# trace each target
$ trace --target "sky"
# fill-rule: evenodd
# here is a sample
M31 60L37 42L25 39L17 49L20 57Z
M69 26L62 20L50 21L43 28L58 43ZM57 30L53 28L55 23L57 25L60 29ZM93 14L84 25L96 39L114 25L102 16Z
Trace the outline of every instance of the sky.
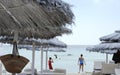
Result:
M63 1L68 3L73 6L71 8L75 16L74 20L75 24L74 24L70 27L72 30L72 34L66 35L68 34L61 35L63 36L58 37L59 39L60 40L67 44L68 45L92 45L99 44L100 42L99 38L101 37L115 32L115 31L120 29L120 0L63 0Z

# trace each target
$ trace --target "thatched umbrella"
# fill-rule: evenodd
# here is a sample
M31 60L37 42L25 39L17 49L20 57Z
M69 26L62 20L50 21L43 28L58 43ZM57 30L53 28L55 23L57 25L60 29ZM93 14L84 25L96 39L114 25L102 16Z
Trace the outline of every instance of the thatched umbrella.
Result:
M120 43L102 43L95 45L91 47L86 48L91 51L100 52L106 53L107 52L112 54L115 53L119 48L120 50Z
M95 52L106 53L106 63L108 63L108 54L112 54L116 53L119 48L120 50L120 43L115 43L111 42L113 43L101 43L96 45L90 46L92 47L88 47L85 49L91 52Z
M41 73L43 70L43 52L44 48L48 50L44 50L46 51L46 70L47 68L47 63L48 55L49 47L54 47L65 48L68 46L66 44L60 41L56 38L51 38L53 39L47 39L49 40L43 39L36 39L38 40L34 39L30 39L27 41L25 42L29 42L29 45L32 41L33 42L36 44L34 46L28 45L18 45L18 48L23 48L30 49L34 48L34 50L32 50L33 52L33 56L32 54L33 58L35 54L34 53L35 49L37 49L38 51L38 48L41 48ZM57 50L57 49L56 48L56 50ZM34 60L33 59L33 61L34 61ZM33 63L33 65L34 65L34 64ZM33 69L33 68L32 67L32 69ZM34 73L34 72L33 71L33 73Z
M1 36L11 36L15 35L10 33L15 33L17 30L18 35L24 37L44 38L52 38L58 35L59 35L63 34L61 30L61 28L65 28L66 24L72 24L73 22L73 18L74 16L70 8L70 5L60 0L50 0L52 1L46 0L0 0L0 33Z
M72 24L73 22L73 16L74 16L70 8L70 5L64 2L57 0L47 1L49 0L0 0L0 32L0 36L14 36L15 34L15 39L16 41L18 36L25 38L27 37L32 38L30 37L39 38L47 38L45 39L56 37L54 36L63 35L61 34L66 33L66 24ZM64 28L64 32L63 30ZM12 33L14 34L11 34Z
M30 48L28 49L32 48L33 49L32 52L32 75L34 74L34 64L35 50L36 47L39 48L42 46L46 48L47 47L57 47L64 48L68 46L64 43L60 41L56 38L50 39L49 40L45 39L37 39L37 40L33 38L31 39L25 38L27 39L19 38L18 44L18 48ZM5 43L9 43L10 45L13 41L13 37L0 37L0 42ZM43 68L43 66L42 68L43 62L43 51L41 51L41 58L42 56L41 61L41 72ZM46 70L47 68L47 58L48 60L47 51L49 50L46 50Z
M52 38L58 35L59 35L63 34L61 30L62 27L65 28L66 24L72 24L73 20L73 16L74 16L70 8L69 4L63 2L59 0L58 1L56 0L49 1L47 0L14 0L0 0L0 33L1 36L13 36L15 34L15 40L17 40L18 34L21 37L26 37L43 38ZM14 34L10 34L13 33L15 33Z
M114 32L114 33L100 37L100 39L101 43L97 45L93 46L93 48L91 49L99 51L100 49L100 52L105 52L103 51L109 50L109 52L116 52L119 48L120 50L120 31L118 30ZM114 50L116 51L113 51Z
M112 54L118 52L116 51L120 49L120 31L116 30L118 31L115 31L114 33L104 36L100 37L100 39L101 43L93 46L92 47L88 47L87 50L95 52L99 52L108 54ZM108 61L108 59L106 59L107 63ZM106 57L108 58L108 56Z
M46 70L47 68L47 62L48 56L48 52L50 48L55 48L54 51L57 51L58 49L56 48L65 48L68 46L66 44L60 41L56 38L54 38L50 39L46 40L48 39L36 39L38 40L34 39L29 39L29 41L34 42L35 42L35 46L34 49L39 50L40 47L41 49L41 73L43 70L43 51L46 51ZM28 49L28 50L33 48L33 46L29 45L18 45L18 48L24 48ZM44 50L45 49L47 50ZM60 51L61 50L59 50L59 51Z
M58 0L50 0L52 1L46 0L0 0L0 36L14 36L14 40L17 41L18 37L27 38L25 37L32 38L30 37L39 38L45 38L47 39L52 38L56 36L61 35L65 32L61 30L68 27L65 26L67 25L65 24L72 24L73 22L73 16L74 16L70 8L70 5L62 1ZM16 55L18 51L17 50L17 46L16 43L14 43L16 46L13 46L16 48L13 48L13 54Z

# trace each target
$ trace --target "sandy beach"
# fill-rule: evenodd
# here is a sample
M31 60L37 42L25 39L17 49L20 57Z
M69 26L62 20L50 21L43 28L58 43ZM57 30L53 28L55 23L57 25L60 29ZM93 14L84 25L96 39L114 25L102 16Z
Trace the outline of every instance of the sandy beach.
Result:
M67 73L67 75L92 75L92 73L88 72L84 72L86 73Z
M67 75L81 75L83 74L77 73L67 73Z

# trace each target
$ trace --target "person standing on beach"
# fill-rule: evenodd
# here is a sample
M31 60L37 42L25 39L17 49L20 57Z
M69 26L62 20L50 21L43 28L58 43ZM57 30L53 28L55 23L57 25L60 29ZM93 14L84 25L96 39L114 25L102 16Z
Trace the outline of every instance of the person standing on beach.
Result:
M54 55L57 60L57 55L55 53Z
M114 64L116 64L120 63L120 50L117 50L117 52L113 54L112 60L116 63Z
M49 70L53 70L53 66L52 65L53 61L51 57L50 56L48 62Z
M79 70L79 72L77 73L80 73L81 68L83 73L84 70L84 67L85 61L83 57L83 54L81 54L78 60Z

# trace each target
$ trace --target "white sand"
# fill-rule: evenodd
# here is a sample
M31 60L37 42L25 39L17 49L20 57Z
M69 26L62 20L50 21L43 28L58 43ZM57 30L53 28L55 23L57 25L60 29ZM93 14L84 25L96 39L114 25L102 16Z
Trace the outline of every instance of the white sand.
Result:
M92 75L92 73L88 72L84 72L86 73L67 73L67 75Z

